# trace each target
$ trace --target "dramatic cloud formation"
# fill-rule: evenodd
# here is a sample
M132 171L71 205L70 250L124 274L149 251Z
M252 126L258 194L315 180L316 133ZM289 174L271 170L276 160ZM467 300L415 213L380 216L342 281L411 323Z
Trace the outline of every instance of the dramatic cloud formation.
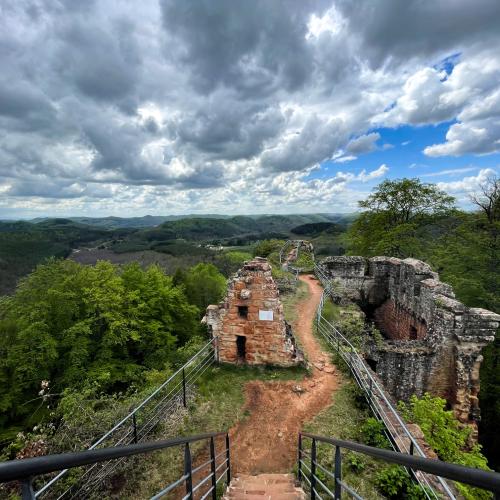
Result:
M461 170L449 161L467 155L494 155L500 151L500 4L497 0L416 2L393 0L328 0L236 2L232 0L126 2L70 2L66 0L17 0L0 5L0 216L38 214L109 214L220 212L351 211L382 177L412 174L372 155L412 147L411 141L387 142L383 131L408 126L415 128L445 124L446 132L427 141L418 152L433 161L446 157L436 170ZM452 192L460 182L471 185L471 177L441 185Z

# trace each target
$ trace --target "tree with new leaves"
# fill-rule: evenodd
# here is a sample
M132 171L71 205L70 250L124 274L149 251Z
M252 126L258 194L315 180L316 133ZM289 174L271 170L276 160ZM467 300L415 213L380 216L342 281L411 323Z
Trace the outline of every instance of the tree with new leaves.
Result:
M347 237L351 254L359 254L368 256L379 255L386 255L400 257L408 257L418 254L422 246L422 234L441 218L451 213L454 205L454 198L448 195L433 184L422 183L419 179L405 179L396 180L384 180L367 199L359 202L359 206L365 209L351 226Z
M176 363L179 347L185 344L200 331L197 307L188 303L183 289L174 285L171 278L155 265L144 270L136 263L126 265L122 268L103 261L93 266L84 266L69 260L60 260L41 265L30 275L22 281L14 295L0 299L0 422L0 426L29 417L37 420L36 412L46 408L37 397L41 381L46 379L56 394L69 387L78 388L90 383L98 384L101 391L110 392L126 389L130 384L140 382L148 370L161 370L170 363Z
M176 280L184 285L186 295L190 303L198 307L201 316L203 315L207 306L211 304L216 304L221 300L226 290L227 286L226 279L213 264L200 263L184 272L176 272Z

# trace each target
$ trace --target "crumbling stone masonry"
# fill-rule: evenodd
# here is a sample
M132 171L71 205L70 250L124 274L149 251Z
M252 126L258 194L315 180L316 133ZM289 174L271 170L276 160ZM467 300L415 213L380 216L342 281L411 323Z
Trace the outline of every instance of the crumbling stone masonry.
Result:
M320 267L326 275L337 283L342 295L355 302L373 319L385 338L384 345L368 344L366 358L392 396L397 399L408 400L413 393L419 396L426 392L443 397L449 402L457 418L463 423L475 425L480 416L478 401L479 385L479 371L482 360L481 349L493 340L500 323L500 315L484 309L468 307L456 300L451 286L441 282L437 274L424 262L414 259L401 260L396 258L378 257L369 258L340 256L326 258L320 263Z
M204 320L211 331L213 337L217 337L219 361L230 363L267 364L286 366L296 365L303 360L303 356L297 348L289 325L284 318L283 307L279 298L279 292L271 274L271 267L265 258L255 258L244 265L230 280L226 297L219 305L208 305Z

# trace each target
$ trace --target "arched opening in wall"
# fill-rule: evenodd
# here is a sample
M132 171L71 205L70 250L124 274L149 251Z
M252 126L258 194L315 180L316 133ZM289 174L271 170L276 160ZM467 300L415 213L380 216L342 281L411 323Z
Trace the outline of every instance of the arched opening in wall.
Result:
M245 362L246 358L246 337L244 336L237 336L236 338L237 356L239 361L241 362Z
M238 306L238 314L240 318L248 319L248 306Z
M369 367L376 373L377 371L377 361L371 358L366 358L365 360Z
M410 326L409 339L412 340L417 340L418 338L418 333L416 327L412 326Z

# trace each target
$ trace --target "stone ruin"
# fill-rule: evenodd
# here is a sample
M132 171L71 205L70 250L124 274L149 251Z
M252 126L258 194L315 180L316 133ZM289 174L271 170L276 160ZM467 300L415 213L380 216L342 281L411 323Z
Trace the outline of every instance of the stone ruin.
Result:
M291 240L291 247L288 251L285 257L283 264L283 269L287 270L289 265L293 265L293 264L297 259L300 252L305 252L309 253L314 257L314 248L312 243L306 240Z
M283 307L279 298L279 292L271 274L271 267L266 259L258 257L248 262L230 279L226 296L219 305L208 305L203 321L208 325L212 337L217 337L218 355L220 361L230 363L244 363L253 365L266 364L284 366L294 366L304 359L296 345L290 326L284 319Z
M467 307L456 299L451 286L440 281L437 273L432 271L429 265L419 260L382 257L369 258L340 256L326 258L318 265L328 278L332 279L339 299L356 302L370 319L374 321L384 338L383 343L368 342L365 348L365 357L369 365L377 374L390 394L396 399L407 401L413 393L420 397L426 392L445 398L461 423L473 425L474 430L480 417L478 397L480 385L479 372L482 359L481 350L495 338L495 333L500 324L500 315L484 309Z

